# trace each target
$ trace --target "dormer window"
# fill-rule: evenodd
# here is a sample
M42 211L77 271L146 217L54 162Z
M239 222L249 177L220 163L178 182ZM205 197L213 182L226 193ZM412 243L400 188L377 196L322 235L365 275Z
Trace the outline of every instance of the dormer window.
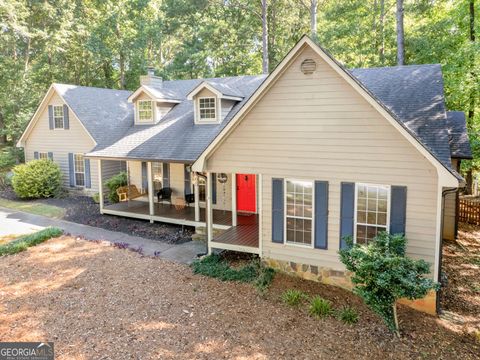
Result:
M216 99L213 97L201 97L203 98L199 98L199 112L200 118L199 116L200 121L215 121L216 119Z
M139 100L138 103L138 123L152 123L153 121L153 112L152 101L148 100Z

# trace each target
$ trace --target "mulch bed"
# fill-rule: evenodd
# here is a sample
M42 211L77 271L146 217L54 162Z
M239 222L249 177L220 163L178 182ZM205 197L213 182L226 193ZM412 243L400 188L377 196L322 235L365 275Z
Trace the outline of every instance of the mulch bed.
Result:
M462 223L460 223L458 237L457 241L445 241L443 248L443 269L446 276L447 284L443 292L442 303L442 308L445 312L445 316L451 318L455 326L462 331L469 333L477 334L480 341L480 227Z
M145 220L128 218L116 216L100 214L99 205L93 201L91 197L76 195L67 195L59 198L53 198L34 200L43 203L60 207L65 209L65 215L63 219L69 221L101 228L113 231L117 231L132 235L168 243L176 244L180 244L191 240L193 232L192 228L177 226L172 224L154 223L153 224ZM10 200L21 201L10 188L0 191L0 197Z
M365 307L358 297L345 290L283 275L277 276L266 296L259 296L251 284L224 282L194 274L188 267L159 259L146 257L101 243L90 242L65 236L45 243L17 255L0 258L0 332L3 341L54 341L57 359L311 359L477 359L480 348L471 336L448 329L446 321L400 306L399 313L403 336L397 340L386 328L380 319ZM336 309L346 305L354 306L361 316L356 325L346 325L334 318L318 319L308 315L306 304L299 307L290 307L282 303L280 296L287 288L297 288L311 295L319 295L332 301Z

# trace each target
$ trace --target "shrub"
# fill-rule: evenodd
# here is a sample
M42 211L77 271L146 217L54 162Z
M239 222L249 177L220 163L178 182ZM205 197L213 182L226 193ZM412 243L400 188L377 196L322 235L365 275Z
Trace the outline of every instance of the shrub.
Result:
M275 273L274 269L265 266L258 262L258 266L259 266L257 279L254 281L254 285L259 293L261 295L265 295L274 278L275 274Z
M10 148L5 148L0 150L0 172L5 172L11 169L17 162L17 158L15 155L14 151Z
M42 198L51 197L56 195L61 191L62 175L59 166L50 160L46 159L39 160L34 160L24 164L15 166L13 170L12 186L17 196L21 198Z
M309 309L309 313L314 316L319 317L326 317L332 314L333 310L332 307L332 303L328 300L325 299L318 296L315 296L311 301Z
M398 321L396 311L396 301L401 298L406 298L412 300L422 298L432 289L438 290L439 285L432 280L423 276L429 273L429 264L423 260L414 260L406 256L406 239L402 234L392 235L382 231L376 238L367 245L353 244L352 238L346 238L347 247L339 251L341 261L349 271L353 272L352 281L355 293L362 297L366 304L384 320L389 329L399 335Z
M98 204L100 201L100 194L98 193L96 193L92 195L92 199L94 202Z
M105 184L108 189L108 196L109 200L113 203L115 203L119 202L119 199L116 191L120 187L125 186L128 184L126 172L120 172L119 174L115 175L106 181Z
M307 298L307 295L300 291L295 289L288 289L282 294L281 298L283 302L291 306L298 306L302 300Z
M339 319L346 324L353 324L357 323L359 318L358 314L354 308L347 306L345 306L345 307L338 311L337 315L338 319Z
M0 256L9 255L17 253L25 250L29 247L34 246L43 242L51 238L60 236L64 232L60 229L56 228L47 228L32 234L23 236L15 240L11 241L4 245L0 246Z

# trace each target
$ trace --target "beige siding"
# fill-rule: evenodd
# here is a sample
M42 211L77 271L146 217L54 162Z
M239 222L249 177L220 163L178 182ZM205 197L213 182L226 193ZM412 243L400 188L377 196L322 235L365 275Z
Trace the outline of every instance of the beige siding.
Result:
M89 152L94 148L95 144L73 112L69 111L69 130L49 130L48 106L45 106L38 115L38 119L25 140L25 157L26 161L34 160L34 151L43 152L52 152L54 161L59 164L63 174L63 180L64 186L69 187L69 174L68 153L77 153L84 154ZM97 160L90 160L91 178L92 188L86 191L98 192L98 167ZM55 92L45 105L64 105L64 102Z
M407 221L408 253L417 258L423 258L433 265L435 257L437 174L435 168L410 143L313 51L307 48L297 57L263 97L256 104L237 127L207 160L208 171L263 174L263 210L262 217L263 255L271 258L340 269L344 268L338 259L339 240L340 186L341 181L408 186ZM271 243L271 189L272 177L317 180L328 180L329 189L328 250L310 249ZM300 64L306 57L317 60L317 71L311 75L304 75L300 70Z
M134 185L140 190L142 189L142 162L140 161L128 161L128 178L129 184Z

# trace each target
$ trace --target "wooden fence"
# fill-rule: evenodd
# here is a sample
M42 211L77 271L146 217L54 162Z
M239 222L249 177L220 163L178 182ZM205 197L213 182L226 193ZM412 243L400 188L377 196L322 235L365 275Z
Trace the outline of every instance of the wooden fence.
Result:
M480 201L477 199L459 198L459 221L467 223L476 225L480 225Z

